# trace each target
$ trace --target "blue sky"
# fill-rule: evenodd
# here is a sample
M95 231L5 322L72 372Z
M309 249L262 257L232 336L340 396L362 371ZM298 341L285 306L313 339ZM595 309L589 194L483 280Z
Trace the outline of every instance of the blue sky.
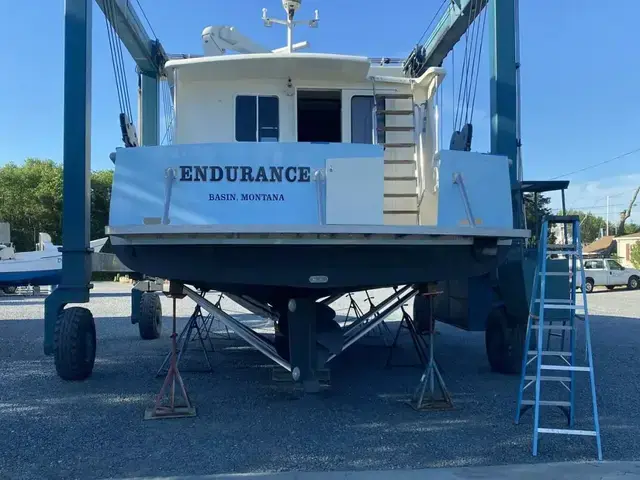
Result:
M567 0L521 0L522 132L525 179L547 179L584 168L640 147L639 129L640 69L624 48L640 17L640 1L606 2ZM0 16L0 43L3 47L4 73L0 77L0 164L35 156L62 161L63 1L21 0ZM442 0L414 0L399 2L376 0L305 0L299 17L310 17L315 7L320 10L320 27L316 30L301 28L296 31L296 40L309 40L312 51L381 56L404 57L420 38ZM281 27L263 28L260 9L267 7L271 16L282 16L281 0L139 0L167 52L201 53L200 31L209 24L230 24L272 49L285 45L285 32ZM94 169L111 168L108 153L121 144L118 123L119 110L104 19L98 7L94 6L94 38L92 129L92 165ZM604 215L609 194L612 217L627 204L634 187L640 184L640 152L566 177L573 182L567 196L569 205ZM480 69L474 120L474 150L489 150L488 96L489 90L488 50L485 42ZM125 59L134 111L135 107L135 75L133 61ZM453 110L450 75L444 86L444 109ZM457 46L456 64L461 62L464 44ZM451 120L445 119L445 143L448 139ZM640 204L632 218L640 222ZM451 69L450 57L443 67Z

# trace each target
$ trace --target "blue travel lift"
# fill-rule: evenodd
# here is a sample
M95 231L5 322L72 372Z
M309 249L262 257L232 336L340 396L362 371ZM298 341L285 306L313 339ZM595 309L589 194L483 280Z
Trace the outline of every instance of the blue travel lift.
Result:
M64 379L80 381L92 373L96 344L94 320L89 308L66 305L88 303L91 286L91 252L89 244L90 191L92 8L94 0L65 0L64 130L63 217L63 269L61 285L45 300L44 353L54 356L57 373ZM427 41L415 49L406 61L407 68L416 77L428 67L440 65L484 7L488 8L491 78L491 154L508 156L511 160L510 174L513 192L514 228L524 228L523 195L526 185L519 180L518 96L517 87L517 0L452 0L444 15ZM535 252L528 252L524 244L515 241L507 261L494 275L441 285L443 292L435 306L435 314L439 320L471 330L486 330L488 356L493 369L507 373L518 373L527 318L528 293L531 285L530 276L525 273L528 264L535 263ZM124 0L95 0L136 63L139 77L140 145L157 145L159 141L159 80L168 57L159 41L148 36L131 2ZM161 314L158 287L151 281L137 286L132 293L132 322L146 321L140 327L143 338L158 337ZM130 142L129 119L120 115L124 143ZM416 302L415 311L426 312L425 305L429 297L419 296Z
M580 220L578 216L550 216L543 219L539 244L539 259L535 271L524 345L530 346L522 360L521 375L515 423L519 423L522 412L534 407L533 436L533 455L537 456L539 433L551 434L589 436L596 438L598 460L602 461L602 452L597 404L589 315L586 290L581 288L582 305L577 304L576 276L581 275L582 285L585 285L585 271L577 268L578 261L582 264L582 245L580 231ZM576 374L588 373L592 398L593 430L574 429L575 417ZM557 406L566 414L569 428L552 428L540 427L540 406ZM577 336L576 311L581 311L583 315L587 366L578 365L576 351ZM571 229L571 241L561 245L546 245L550 225L562 225ZM547 391L547 385L559 384L569 392L569 400L541 399L543 381ZM549 293L548 281L558 279L557 283L569 288L569 299L552 297ZM549 269L545 258L560 255L570 258L563 269ZM552 331L559 331L560 344L555 348L551 348ZM528 388L535 385L534 398L523 398ZM527 368L535 365L535 374L527 373ZM566 335L568 331L569 349L566 348ZM555 311L561 315L548 315Z

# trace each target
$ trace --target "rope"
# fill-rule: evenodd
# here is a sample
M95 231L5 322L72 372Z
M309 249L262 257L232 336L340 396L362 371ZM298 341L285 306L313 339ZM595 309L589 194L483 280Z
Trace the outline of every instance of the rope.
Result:
M480 35L479 40L479 44L478 59L475 70L476 74L473 89L473 95L470 108L470 114L469 119L467 123L472 123L473 119L474 110L477 90L479 75L479 68L484 42L484 34L488 10L485 8L483 15L482 26Z
M165 132L161 144L165 144L165 140L167 144L172 144L173 140L174 128L173 130L174 112L172 102L170 89L168 84L168 80L162 82L162 101L164 112L164 116Z
M124 64L124 57L122 51L122 43L118 36L115 25L109 21L108 17L115 19L115 0L106 0L105 9L110 15L105 15L105 20L107 31L110 51L119 104L121 113L126 113L130 122L132 119L132 112L130 99L127 84L126 70Z
M455 110L454 115L454 131L459 131L465 123L471 123L473 118L473 111L475 104L479 74L479 67L483 45L484 33L487 15L487 10L485 9L481 23L477 20L472 23L470 14L465 36L465 48L462 67L462 72L458 92L457 102L454 95ZM473 0L472 10L477 10L480 6L480 0Z

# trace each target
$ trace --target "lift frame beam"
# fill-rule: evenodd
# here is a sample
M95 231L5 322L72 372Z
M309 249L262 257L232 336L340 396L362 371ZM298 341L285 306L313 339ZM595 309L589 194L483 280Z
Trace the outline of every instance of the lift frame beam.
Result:
M66 0L64 10L64 123L63 146L63 186L62 279L60 285L45 299L44 353L50 356L54 351L54 333L57 320L67 303L89 303L91 284L90 211L91 147L91 110L92 12L94 0ZM159 107L158 83L163 73L164 64L168 58L159 41L148 36L139 17L128 0L95 0L135 61L140 77L140 135L142 145L157 145L159 138Z
M507 156L511 160L510 173L513 195L513 208L514 228L523 228L524 224L521 195L519 187L517 154L518 150L517 126L516 53L516 0L450 0L450 4L425 43L416 47L405 61L405 72L413 77L419 77L430 67L441 66L445 59L464 35L470 25L481 12L484 7L488 8L489 23L490 83L491 154Z

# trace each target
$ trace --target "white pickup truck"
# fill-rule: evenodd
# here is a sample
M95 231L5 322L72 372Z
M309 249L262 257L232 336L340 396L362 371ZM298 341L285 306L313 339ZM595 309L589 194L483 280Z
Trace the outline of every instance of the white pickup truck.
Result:
M640 285L640 271L635 269L623 267L616 261L612 259L590 259L586 258L583 260L586 283L586 293L592 292L594 286L605 286L610 290L617 286L626 286L630 289L638 289ZM576 284L578 288L582 287L581 275L578 273ZM580 264L576 265L580 270Z

